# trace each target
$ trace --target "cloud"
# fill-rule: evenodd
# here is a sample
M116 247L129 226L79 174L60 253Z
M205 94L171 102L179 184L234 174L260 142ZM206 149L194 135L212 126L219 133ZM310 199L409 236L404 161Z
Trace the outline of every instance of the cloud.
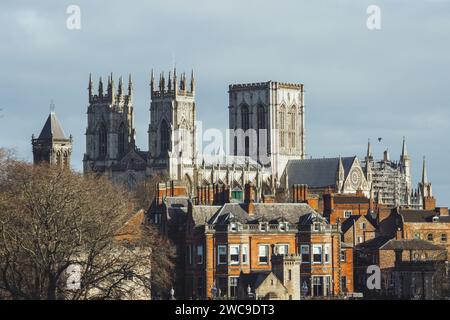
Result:
M2 71L0 78L0 93L2 97L0 125L0 146L16 146L20 156L31 160L31 133L38 134L47 116L50 100L55 100L57 114L67 133L72 133L75 141L73 163L76 169L81 170L85 139L88 76L91 71L95 79L113 72L115 76L133 74L135 89L135 115L138 145L146 151L150 96L148 83L150 68L167 72L175 61L179 71L197 70L197 118L204 121L204 127L225 129L227 124L228 84L273 80L304 83L306 87L307 151L311 156L348 155L364 155L367 139L383 136L383 142L373 147L380 158L383 149L390 148L392 158L400 155L402 136L406 136L414 167L413 176L420 177L421 156L427 155L430 176L436 184L434 189L439 203L445 205L450 195L450 175L447 171L449 124L448 76L450 72L450 1L422 1L418 0L376 1L381 8L382 30L370 31L366 28L367 8L374 1L300 1L296 0L268 1L253 0L241 1L180 0L158 1L57 1L43 0L38 2L20 1L2 1L0 8L2 27L0 31ZM81 7L82 30L72 32L66 28L66 8L73 3Z

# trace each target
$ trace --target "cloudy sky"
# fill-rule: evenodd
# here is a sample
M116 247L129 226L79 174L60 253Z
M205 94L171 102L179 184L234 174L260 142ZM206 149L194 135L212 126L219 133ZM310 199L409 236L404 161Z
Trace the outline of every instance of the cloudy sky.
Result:
M0 4L0 147L14 147L21 158L31 160L31 135L39 133L48 114L50 101L54 100L57 114L67 134L72 134L75 140L73 166L81 171L85 140L88 74L106 77L112 71L115 76L133 74L135 89L135 111L138 146L146 151L150 96L148 84L150 70L168 71L176 61L178 71L195 69L197 80L197 115L205 127L225 129L227 125L227 84L273 80L304 83L307 91L307 154L312 157L356 155L363 159L368 138L372 139L375 156L381 157L384 149L389 148L391 157L396 159L400 156L402 136L406 136L416 183L420 176L422 156L427 156L428 172L440 205L450 205L449 135L450 131L450 0L372 0L298 1L229 0L87 1L33 1L3 0ZM366 25L368 6L375 4L381 8L381 30L369 30ZM81 10L81 30L69 30L66 26L68 5L78 5Z

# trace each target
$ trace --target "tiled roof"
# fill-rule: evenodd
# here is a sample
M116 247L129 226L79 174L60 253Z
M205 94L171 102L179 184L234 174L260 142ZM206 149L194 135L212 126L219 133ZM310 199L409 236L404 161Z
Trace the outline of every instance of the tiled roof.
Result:
M445 248L441 246L435 245L432 243L428 241L418 239L402 240L398 240L392 239L380 247L381 250L399 250L397 249L406 250L445 250Z
M403 218L405 222L414 223L433 222L433 217L438 216L439 218L438 222L445 223L450 223L450 216L439 216L435 211L425 210L400 210L399 213Z
M339 158L324 158L322 159L289 160L286 168L289 184L306 184L310 188L334 187L336 182L336 178L339 162ZM356 157L342 157L342 161L346 178L352 165Z

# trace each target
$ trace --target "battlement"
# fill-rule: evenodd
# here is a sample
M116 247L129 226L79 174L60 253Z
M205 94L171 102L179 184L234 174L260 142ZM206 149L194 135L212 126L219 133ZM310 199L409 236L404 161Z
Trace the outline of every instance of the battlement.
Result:
M160 73L158 87L156 85L153 70L152 70L150 82L151 94L151 98L173 97L180 96L195 97L195 80L193 70L191 73L191 77L189 87L187 85L186 73L181 74L179 80L176 69L175 67L174 70L169 72L167 82L165 77L164 72Z
M132 83L131 74L129 75L128 88L127 92L125 94L123 80L121 76L119 79L119 83L117 89L115 88L113 75L112 72L108 79L107 88L106 93L104 90L102 77L99 78L98 89L98 93L94 95L93 88L92 77L90 73L89 80L88 90L89 94L89 103L94 104L113 104L119 102L128 103L132 101L133 93L133 87Z
M249 83L245 84L233 84L229 85L229 91L236 91L254 89L263 89L274 88L295 89L300 89L302 92L305 85L301 84L282 82L268 81L266 82Z

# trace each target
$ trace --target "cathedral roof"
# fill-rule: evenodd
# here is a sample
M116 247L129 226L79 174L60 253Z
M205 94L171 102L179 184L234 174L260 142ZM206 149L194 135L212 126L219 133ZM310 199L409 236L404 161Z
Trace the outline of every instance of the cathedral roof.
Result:
M321 159L289 160L286 168L289 184L306 184L310 188L316 188L333 187L336 183L336 176L339 164L339 158L325 158ZM346 179L356 157L343 157L341 158Z
M65 140L67 139L60 123L57 118L55 113L51 112L48 117L41 132L39 136L39 139L54 139Z

